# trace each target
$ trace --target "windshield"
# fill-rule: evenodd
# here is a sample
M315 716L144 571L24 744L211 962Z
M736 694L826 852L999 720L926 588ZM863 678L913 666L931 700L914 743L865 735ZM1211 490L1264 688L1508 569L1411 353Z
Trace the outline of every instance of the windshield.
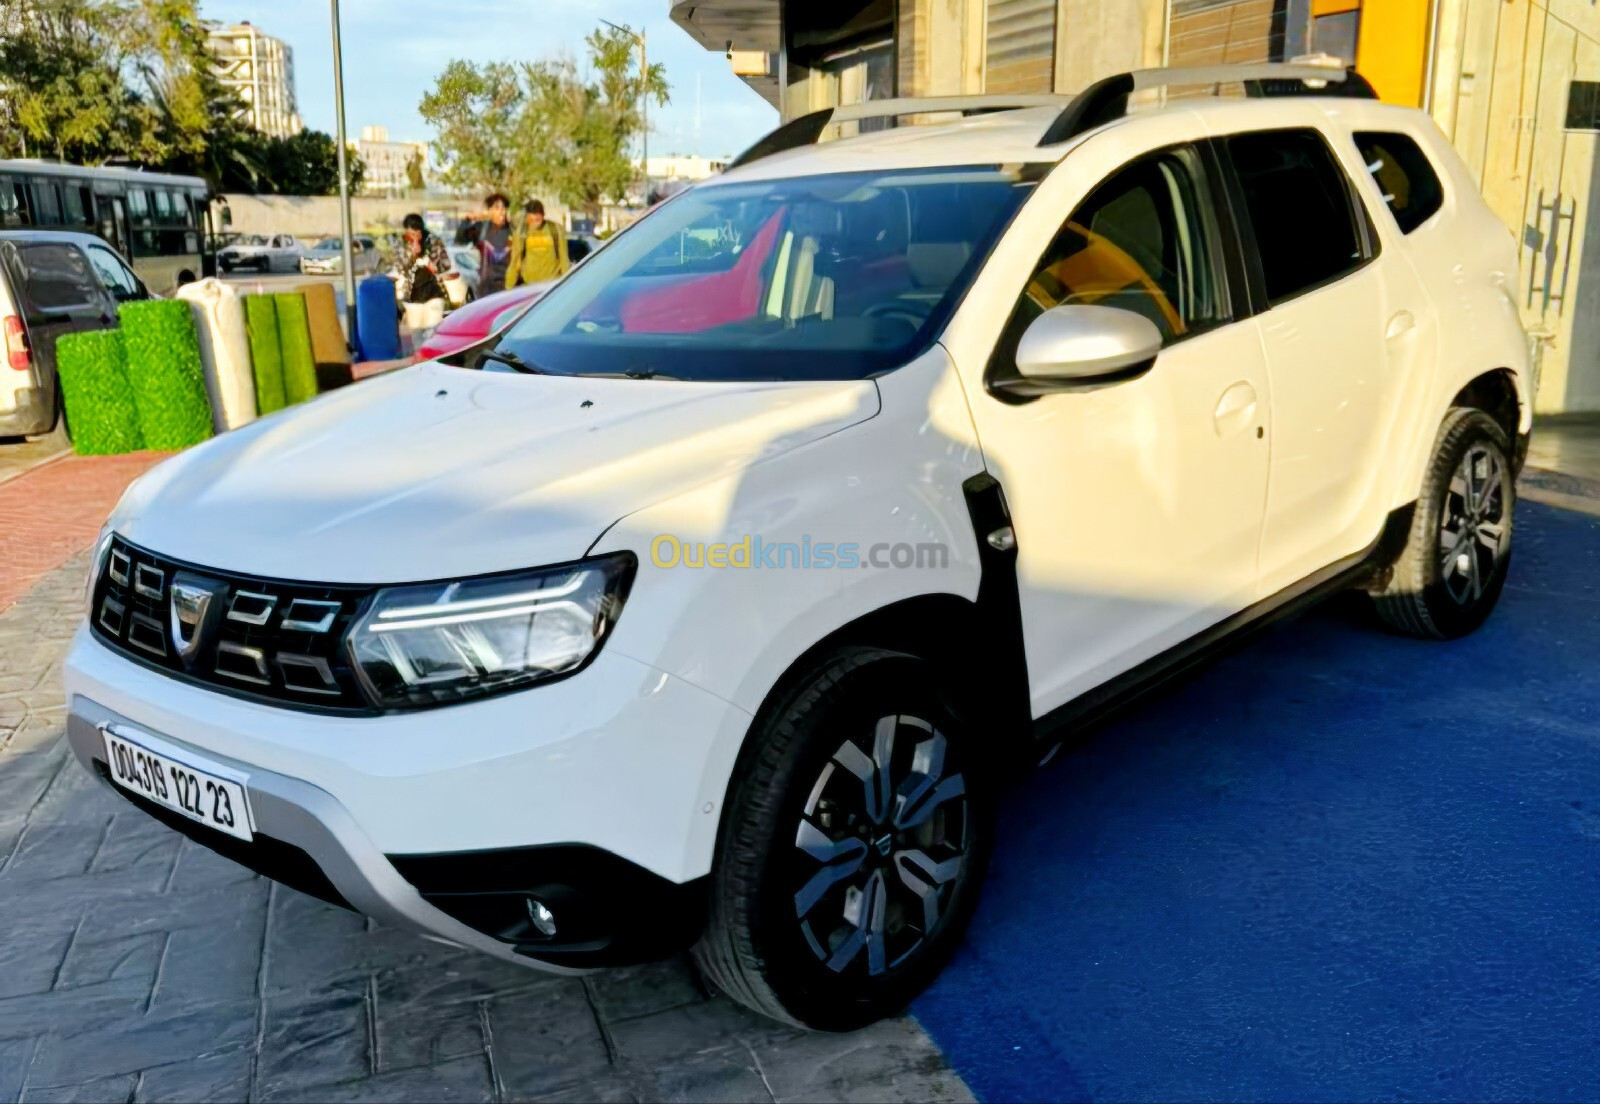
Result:
M800 380L860 378L902 365L933 340L1005 226L1031 189L1035 176L1023 168L973 167L842 174L696 187L667 202L562 280L503 337L498 347L549 373L713 380Z
M314 251L319 251L336 252L341 250L342 246L342 240L330 238L319 241L314 247Z
M266 239L260 235L242 234L231 244L245 246L258 246L266 244Z

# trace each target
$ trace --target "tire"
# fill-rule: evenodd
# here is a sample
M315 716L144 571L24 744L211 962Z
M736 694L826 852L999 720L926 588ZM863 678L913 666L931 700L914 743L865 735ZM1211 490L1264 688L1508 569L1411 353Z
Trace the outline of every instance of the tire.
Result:
M708 981L731 998L773 1019L819 1030L848 1031L902 1010L942 970L972 915L992 844L992 797L976 757L976 746L937 694L938 681L928 664L909 655L851 646L824 656L757 719L736 766L720 831L705 933L693 953ZM887 772L889 793L879 787Z
M1492 612L1504 586L1510 563L1515 493L1510 444L1503 428L1481 409L1453 408L1443 422L1417 504L1407 542L1385 586L1372 595L1377 614L1386 627L1401 634L1436 640L1460 638L1476 630Z

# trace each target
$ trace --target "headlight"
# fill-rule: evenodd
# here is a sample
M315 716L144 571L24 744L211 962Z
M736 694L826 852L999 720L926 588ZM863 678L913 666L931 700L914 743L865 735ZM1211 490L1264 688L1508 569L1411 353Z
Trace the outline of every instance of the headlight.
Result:
M559 567L450 582L388 588L379 592L351 630L347 642L350 658L371 701L382 709L436 705L518 688L576 672L597 652L619 613L635 570L634 556L624 553Z
M111 525L108 521L100 530L89 565L88 575L85 588L85 606L92 611L93 598L96 585L111 545L114 533Z

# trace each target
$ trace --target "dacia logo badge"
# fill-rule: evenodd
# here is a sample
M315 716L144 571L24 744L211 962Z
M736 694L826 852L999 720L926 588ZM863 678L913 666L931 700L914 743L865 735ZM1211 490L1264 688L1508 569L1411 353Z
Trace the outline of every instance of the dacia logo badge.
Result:
M186 667L192 668L202 653L203 647L211 642L223 610L222 597L226 587L223 583L185 572L174 575L170 588L169 636L176 654Z

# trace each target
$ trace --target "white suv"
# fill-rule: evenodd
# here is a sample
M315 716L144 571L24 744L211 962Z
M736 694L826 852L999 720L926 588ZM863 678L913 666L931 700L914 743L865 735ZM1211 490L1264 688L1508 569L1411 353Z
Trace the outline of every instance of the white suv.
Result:
M634 962L692 946L711 981L753 1009L816 1028L851 1028L902 1006L939 971L972 912L990 846L996 784L1117 704L1267 617L1344 587L1365 588L1390 627L1435 639L1471 632L1492 609L1508 571L1515 473L1530 422L1527 348L1514 302L1515 244L1427 118L1361 98L1364 82L1335 71L1231 70L1256 96L1127 107L1141 87L1217 75L1143 72L1106 81L1071 101L896 101L810 116L781 128L725 173L666 202L555 287L516 324L472 350L347 389L194 448L138 481L112 515L67 671L71 740L81 761L172 827L284 883L445 940L559 972ZM941 111L957 119L815 144L824 122Z

